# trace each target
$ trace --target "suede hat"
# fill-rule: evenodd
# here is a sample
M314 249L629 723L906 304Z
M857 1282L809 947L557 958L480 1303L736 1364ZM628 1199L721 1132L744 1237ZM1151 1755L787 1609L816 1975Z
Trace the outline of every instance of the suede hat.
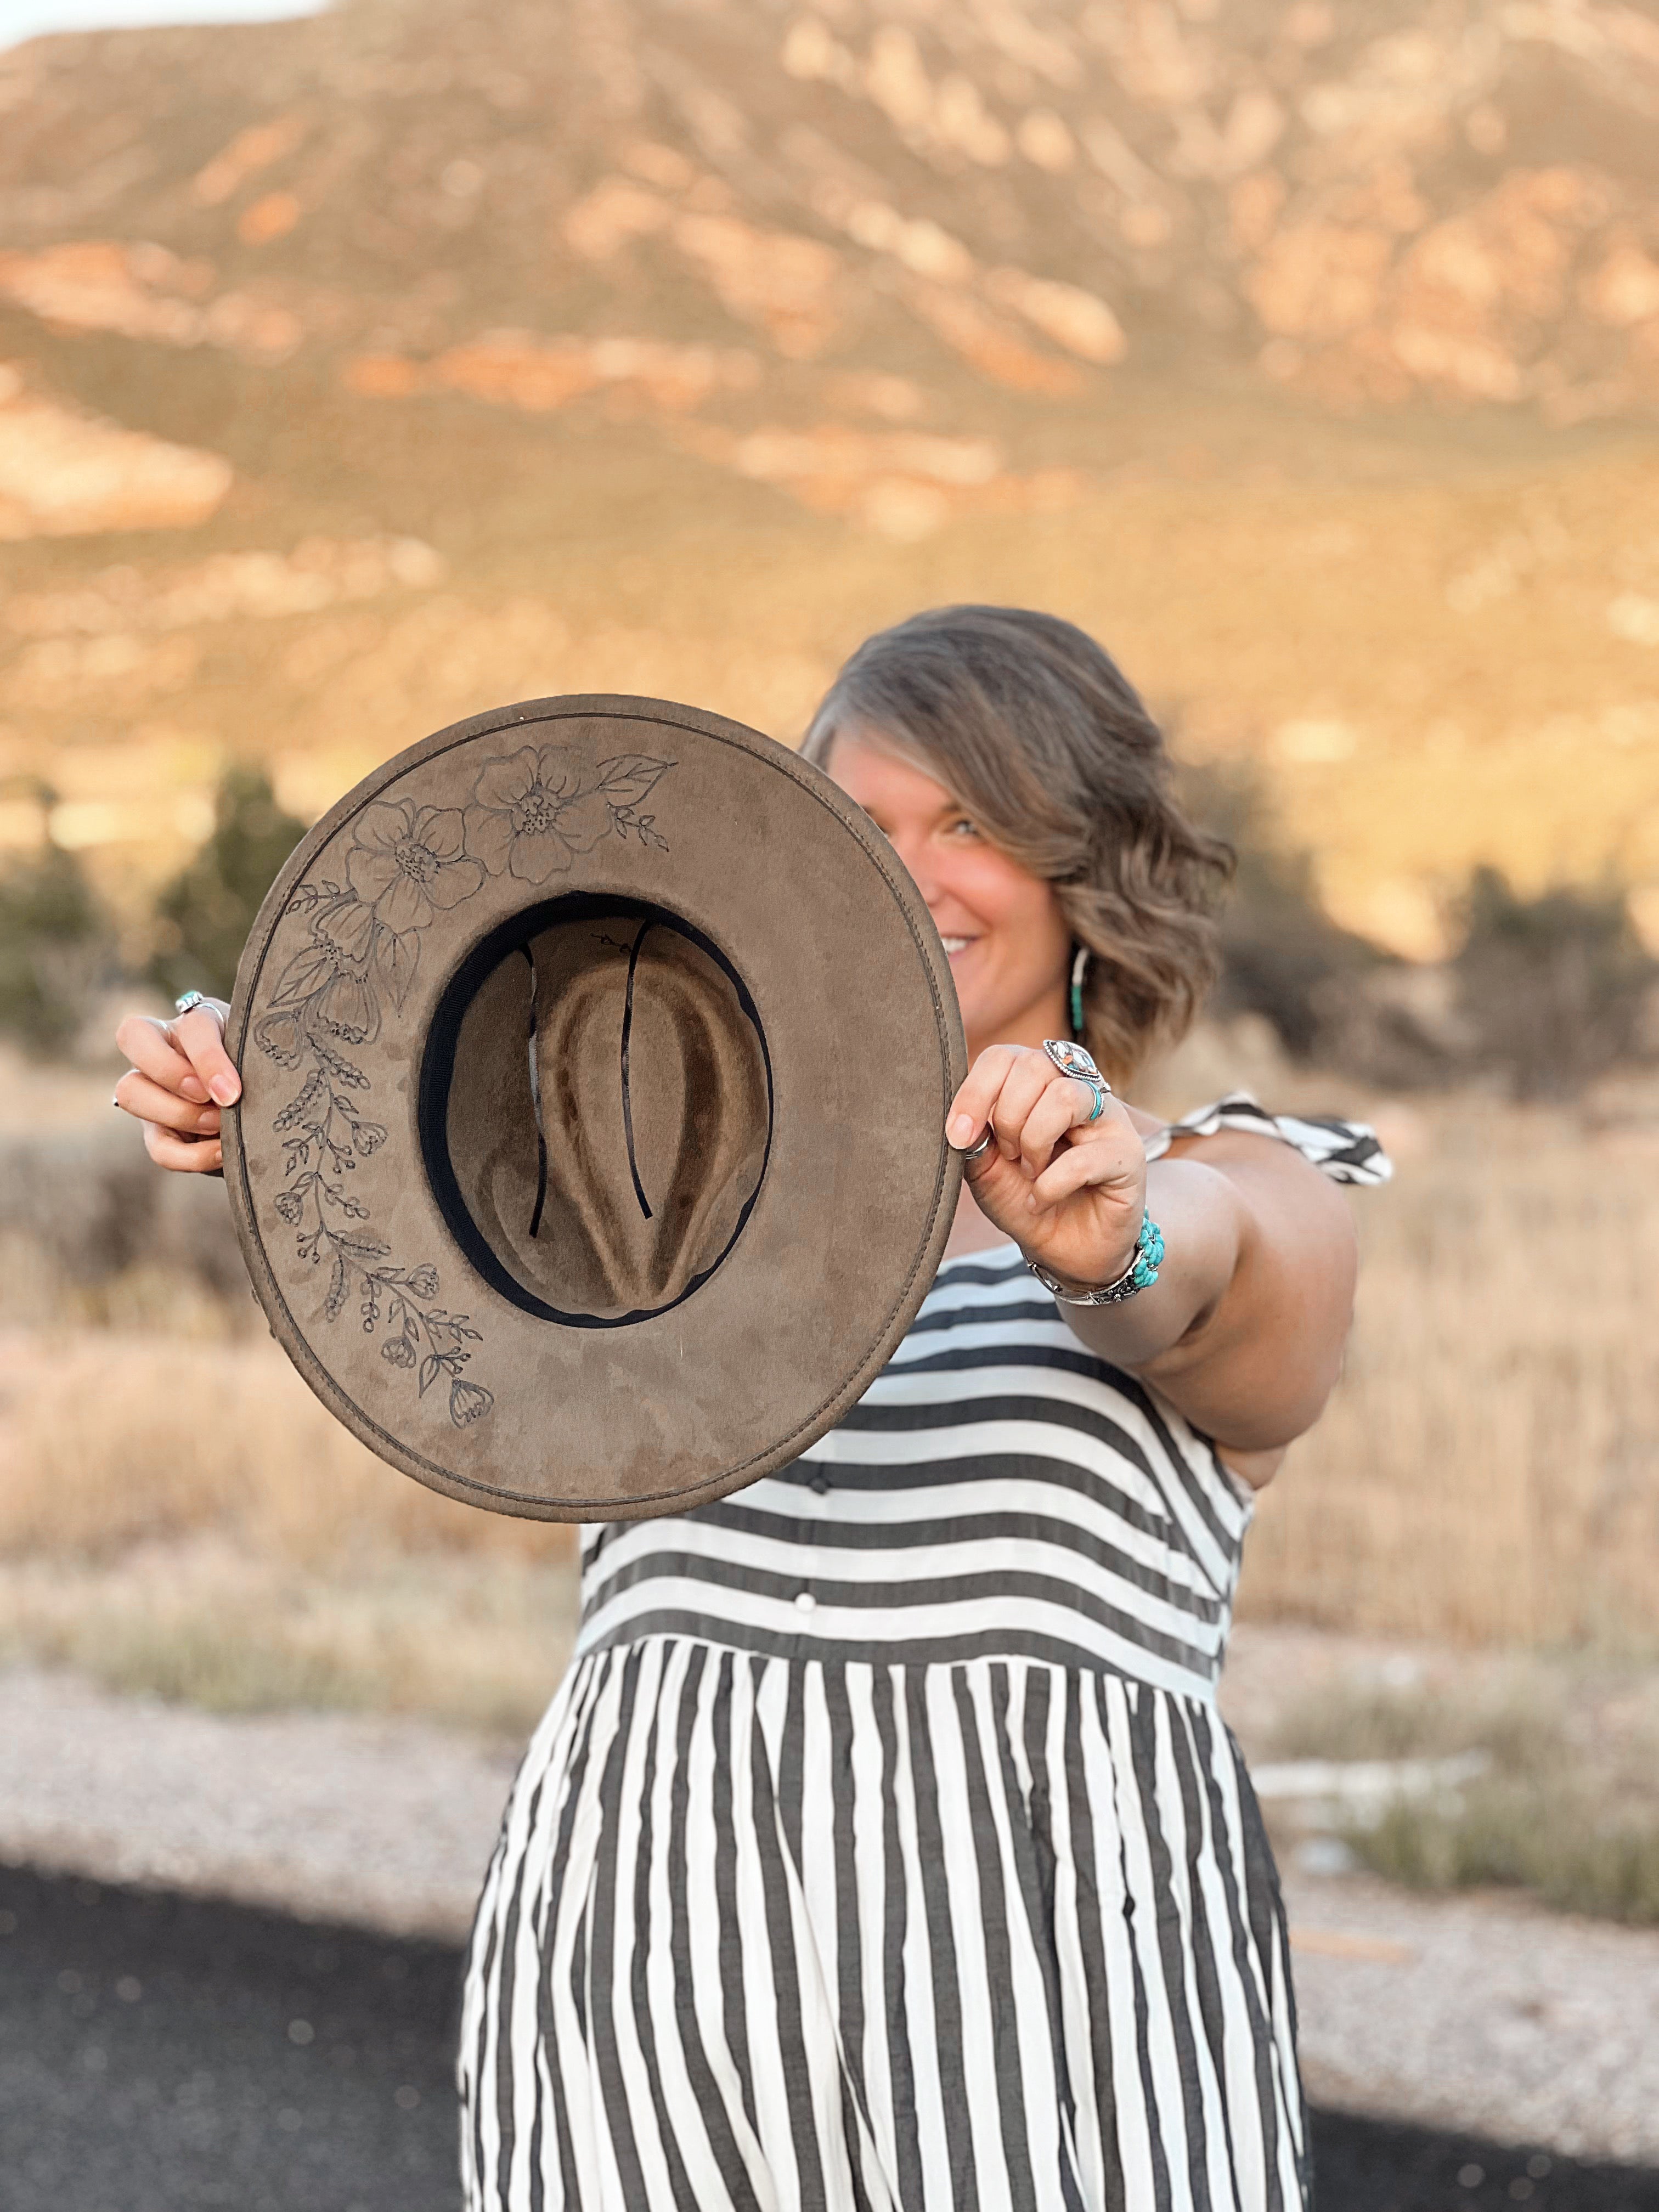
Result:
M683 1510L788 1462L844 1415L885 1363L929 1288L952 1218L961 1166L943 1139L946 1106L965 1073L964 1039L946 957L917 889L875 825L818 769L767 738L707 712L642 698L578 696L515 704L440 732L378 769L314 825L266 897L241 960L226 1036L245 1088L224 1121L225 1175L240 1241L272 1330L319 1398L375 1453L434 1489L493 1510L548 1519L607 1519Z

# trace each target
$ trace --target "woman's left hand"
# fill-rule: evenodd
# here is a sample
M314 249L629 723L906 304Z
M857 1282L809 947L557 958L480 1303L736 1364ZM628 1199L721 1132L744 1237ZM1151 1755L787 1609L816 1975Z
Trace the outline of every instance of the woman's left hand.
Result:
M1147 1164L1144 1145L1122 1103L1112 1096L1092 1122L1095 1097L1089 1085L1062 1073L1045 1052L1024 1046L994 1046L980 1054L952 1103L945 1127L948 1141L959 1151L970 1147L988 1124L996 1146L965 1170L975 1200L987 1217L1045 1268L1076 1286L1097 1286L1116 1279L1130 1264L1143 1221Z

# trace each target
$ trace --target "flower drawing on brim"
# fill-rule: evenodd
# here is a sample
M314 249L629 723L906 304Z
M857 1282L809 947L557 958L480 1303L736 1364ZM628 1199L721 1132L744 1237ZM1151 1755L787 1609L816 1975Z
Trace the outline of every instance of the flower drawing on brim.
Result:
M283 1066L296 1066L308 1031L319 1029L343 1042L359 1045L378 1036L380 1017L379 1000L368 970L376 944L372 911L352 892L337 892L317 900L311 911L311 942L288 963L272 996L271 1011L256 1024L255 1035L263 1049Z
M313 909L309 932L315 943L330 947L340 966L362 973L366 972L372 953L375 921L373 908L351 891L323 897Z
M349 1045L372 1042L379 1033L380 1018L379 1002L366 977L343 969L331 977L313 1002L312 1012L315 1024L329 1035Z
M611 801L600 787L585 786L580 767L568 748L553 746L539 749L527 747L485 768L477 781L474 804L465 810L465 842L495 875L506 870L519 879L536 885L570 869L574 857L588 852L614 828Z
M269 1012L260 1017L253 1024L253 1036L260 1049L281 1066L291 1069L299 1066L308 1043L303 1019L304 1009L297 1006Z
M465 852L465 827L460 810L380 801L367 808L356 827L356 840L347 859L347 873L352 890L381 926L397 936L427 927L438 912L446 912L476 892L483 880L483 866Z
M271 1201L302 1264L328 1270L323 1317L334 1323L354 1297L363 1332L386 1330L380 1353L387 1368L413 1377L418 1399L444 1392L451 1424L464 1430L491 1413L494 1394L464 1372L483 1334L465 1314L438 1306L438 1267L393 1265L392 1245L368 1232L372 1208L351 1187L356 1169L387 1146L390 1131L360 1109L375 1074L341 1050L371 1043L380 1036L385 1007L401 1013L419 965L423 931L478 891L490 874L540 886L608 837L662 853L669 845L642 804L674 762L631 752L584 765L567 746L526 747L482 769L465 810L379 799L354 818L343 879L304 879L290 893L285 913L304 918L307 939L289 956L252 1033L260 1049L283 1068L307 1071L270 1126L283 1143L284 1185Z
M450 1418L457 1428L465 1427L489 1412L494 1401L493 1394L483 1387L458 1378L451 1382L449 1399Z

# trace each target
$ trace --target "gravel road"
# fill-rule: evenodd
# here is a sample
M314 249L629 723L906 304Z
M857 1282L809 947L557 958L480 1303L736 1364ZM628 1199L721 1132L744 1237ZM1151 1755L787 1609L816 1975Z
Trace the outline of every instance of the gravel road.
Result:
M1659 1934L1551 1915L1510 1894L1423 1899L1370 1879L1318 1880L1287 1879L1304 2075L1312 2095L1346 2108L1542 2141L1564 2152L1659 2163Z
M268 1911L0 1867L0 2197L9 2212L457 2212L452 2061L460 1955L450 1946L300 1922ZM1659 2175L1579 2166L1540 2151L1322 2112L1315 2117L1318 2212L1659 2212Z
M141 1883L454 1946L464 1938L517 1754L514 1747L470 1740L424 1724L327 1715L228 1718L109 1696L70 1676L21 1668L0 1674L0 1860L103 1882ZM1552 1917L1512 1897L1419 1899L1365 1879L1288 1881L1308 2084L1325 2105L1591 2158L1620 2159L1659 2167L1659 1935Z

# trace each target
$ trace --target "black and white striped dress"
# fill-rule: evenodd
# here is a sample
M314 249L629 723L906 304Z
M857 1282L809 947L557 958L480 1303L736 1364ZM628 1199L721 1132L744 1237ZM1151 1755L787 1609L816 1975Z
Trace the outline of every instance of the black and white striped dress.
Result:
M1284 1913L1250 1784L1213 1702L1250 1500L1206 1441L1153 1391L1087 1352L1009 1245L949 1261L890 1364L842 1425L785 1470L688 1515L586 1529L583 1621L574 1660L520 1771L481 1904L467 1978L460 2063L468 2212L1291 2212L1307 2202L1308 2165ZM1190 1134L1239 1127L1285 1139L1341 1181L1376 1182L1389 1171L1369 1130L1270 1116L1241 1095L1176 1125Z

